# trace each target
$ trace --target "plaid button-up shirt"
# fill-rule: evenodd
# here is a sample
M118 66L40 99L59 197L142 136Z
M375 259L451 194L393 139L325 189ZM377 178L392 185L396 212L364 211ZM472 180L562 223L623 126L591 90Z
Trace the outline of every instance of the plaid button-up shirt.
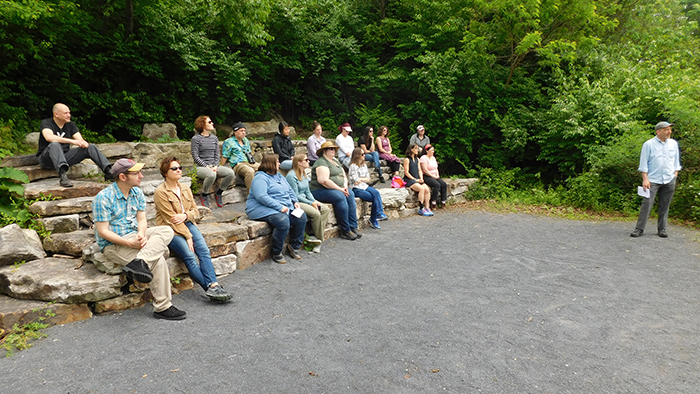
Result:
M109 229L115 233L123 237L130 234L138 232L138 225L136 215L138 211L145 211L146 202L142 190L138 187L132 187L127 198L124 196L116 182L98 193L93 200L92 205L93 220L96 222L109 222ZM99 236L96 229L95 234L96 240L101 249L112 243Z

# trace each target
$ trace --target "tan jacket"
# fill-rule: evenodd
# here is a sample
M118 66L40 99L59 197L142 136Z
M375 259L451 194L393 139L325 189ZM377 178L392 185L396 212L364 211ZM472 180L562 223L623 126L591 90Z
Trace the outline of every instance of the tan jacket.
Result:
M170 220L174 215L183 213L179 198L173 191L171 187L164 182L156 188L154 196L154 201L156 209L156 225L166 225L172 227L176 235L180 235L187 239L193 238L185 223L177 224L173 224ZM184 186L178 182L181 191L182 201L187 217L187 221L194 223L194 220L198 218L198 211L190 188Z

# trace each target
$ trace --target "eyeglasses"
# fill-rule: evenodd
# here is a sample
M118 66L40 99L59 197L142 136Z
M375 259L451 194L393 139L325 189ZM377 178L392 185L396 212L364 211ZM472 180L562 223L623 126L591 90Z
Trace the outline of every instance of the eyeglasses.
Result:
M140 175L143 173L140 171L135 172L131 171L128 171L124 174L129 175Z
M184 168L181 166L174 166L176 167L171 167L170 170L175 171L180 170L180 171Z

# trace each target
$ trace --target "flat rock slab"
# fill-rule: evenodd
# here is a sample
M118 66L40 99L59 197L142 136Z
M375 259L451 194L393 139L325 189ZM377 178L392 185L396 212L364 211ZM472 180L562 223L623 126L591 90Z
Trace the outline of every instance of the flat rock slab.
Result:
M76 259L45 258L26 263L18 267L5 267L0 269L0 291L14 298L69 303L84 303L107 299L121 295L121 287L126 283L126 279L121 275L106 275L99 271L91 264L84 264L81 268L75 269L82 260Z
M90 181L77 180L73 181L74 186L70 188L65 188L60 186L56 179L48 179L29 183L24 185L24 197L31 200L44 196L51 196L58 199L64 199L80 197L92 197L105 188L109 186L109 183L102 183Z
M223 245L228 243L245 240L249 239L248 226L230 223L210 223L208 224L199 224L198 226L206 242L210 247Z
M96 244L95 234L95 230L81 230L68 233L51 234L50 236L44 239L43 245L45 250L49 252L74 256L78 257L83 255L83 250L87 247L93 244Z
M20 326L34 322L40 322L52 326L74 322L91 318L93 314L87 304L70 304L36 301L15 299L4 295L0 295L0 329L6 330L10 329L16 324Z
M37 220L44 225L45 230L49 231L54 234L61 233L67 233L79 230L80 226L80 214L72 214L70 215L65 215L41 218Z
M29 211L40 216L54 216L81 213L91 212L91 205L94 197L79 197L69 199L50 201L38 201L30 205Z
M0 228L0 243L2 250L0 253L0 266L11 265L25 261L29 261L43 258L46 256L40 238L35 230L20 228L17 224L13 224Z

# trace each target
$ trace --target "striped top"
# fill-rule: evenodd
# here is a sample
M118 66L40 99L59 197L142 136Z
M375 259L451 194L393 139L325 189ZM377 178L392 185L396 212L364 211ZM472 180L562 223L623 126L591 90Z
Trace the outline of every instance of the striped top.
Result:
M191 153L195 164L200 167L213 166L218 166L220 161L220 156L219 152L218 139L216 135L212 134L205 136L197 132L193 137L191 141Z

